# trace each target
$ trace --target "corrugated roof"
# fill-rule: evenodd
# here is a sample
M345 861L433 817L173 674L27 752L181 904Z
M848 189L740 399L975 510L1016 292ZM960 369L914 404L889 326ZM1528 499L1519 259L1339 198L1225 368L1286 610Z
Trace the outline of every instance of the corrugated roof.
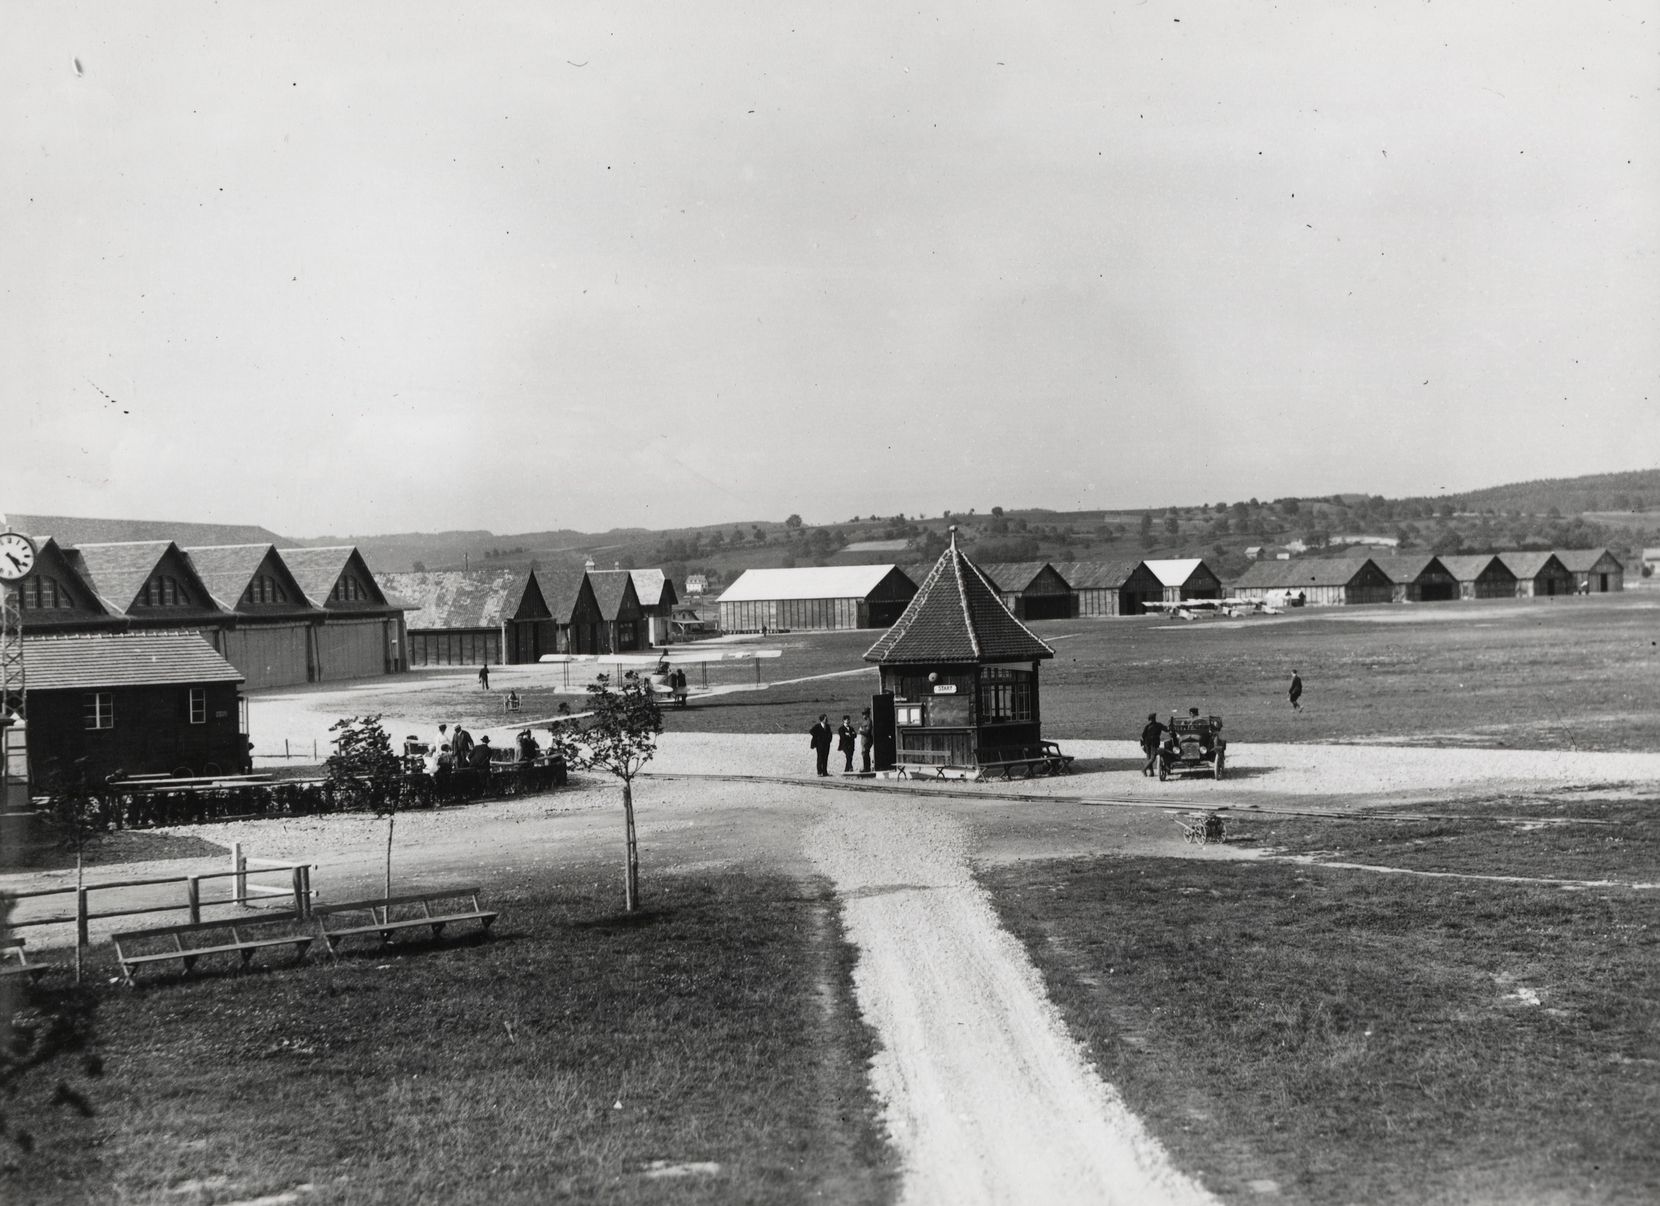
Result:
M883 664L969 662L980 663L1051 658L1054 652L1013 616L1001 600L997 586L957 549L954 541L929 572L897 623L866 652L864 659Z
M1303 588L1313 586L1338 586L1347 584L1356 577L1371 558L1307 558L1284 561L1260 561L1252 564L1235 583L1236 587L1259 588Z
M529 578L528 573L505 568L483 570L407 572L377 574L376 579L383 592L397 597L414 609L405 616L409 630L496 628L516 610Z
M194 632L163 631L156 632L50 637L25 637L24 647L30 691L108 688L131 686L243 681L244 676L220 656L206 640Z
M1618 558L1613 556L1605 546L1587 549L1554 550L1554 554L1567 570L1574 572L1587 572L1593 569L1597 562L1606 556L1612 558L1617 564L1621 564Z
M1142 563L1136 559L1104 562L1078 562L1054 563L1054 567L1072 589L1117 589L1127 583Z
M748 569L720 596L717 602L734 602L835 598L866 598L896 566L889 564L864 565L756 569Z
M1164 586L1178 587L1186 584L1204 563L1200 558L1146 560L1142 562L1160 581Z

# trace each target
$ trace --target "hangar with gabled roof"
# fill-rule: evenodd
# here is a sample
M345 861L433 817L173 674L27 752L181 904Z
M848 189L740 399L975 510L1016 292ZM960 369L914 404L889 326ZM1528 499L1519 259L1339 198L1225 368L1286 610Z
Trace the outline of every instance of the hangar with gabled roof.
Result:
M720 627L724 632L761 632L880 628L892 626L918 590L914 581L894 564L748 569L717 599Z

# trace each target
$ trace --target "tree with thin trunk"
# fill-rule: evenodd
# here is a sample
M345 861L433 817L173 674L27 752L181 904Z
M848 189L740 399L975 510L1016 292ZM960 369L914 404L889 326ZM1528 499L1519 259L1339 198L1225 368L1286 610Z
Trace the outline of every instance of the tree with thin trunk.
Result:
M64 844L72 846L75 852L77 901L84 890L84 854L89 839L106 831L106 809L103 801L88 789L84 773L77 773L73 781L60 778L49 784L45 810L46 823L55 830ZM82 947L77 941L74 963L74 977L78 984L82 978Z
M368 809L388 821L385 867L385 897L391 897L393 842L396 816L401 796L403 769L377 714L341 719L331 726L336 750L325 762L328 777L348 809Z
M656 739L663 729L661 710L647 680L631 670L613 687L609 676L601 674L588 689L587 716L580 732L570 742L565 756L571 764L612 774L621 782L625 824L626 851L625 874L625 911L634 912L640 905L637 846L632 781L655 754Z

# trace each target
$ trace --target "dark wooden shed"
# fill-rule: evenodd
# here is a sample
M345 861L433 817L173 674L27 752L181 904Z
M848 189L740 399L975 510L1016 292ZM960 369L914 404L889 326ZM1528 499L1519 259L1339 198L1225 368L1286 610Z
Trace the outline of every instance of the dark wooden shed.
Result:
M1506 551L1497 555L1516 577L1516 597L1555 596L1575 594L1577 586L1574 576L1553 553L1540 551Z
M1476 555L1444 555L1439 558L1445 568L1453 575L1459 586L1459 597L1466 600L1512 598L1517 594L1516 576L1497 555L1489 553Z
M1614 592L1624 590L1624 566L1606 547L1587 549L1555 550L1556 557L1575 578L1576 588L1582 594Z
M37 790L49 787L55 778L99 784L112 773L240 774L249 768L246 715L238 687L244 677L199 634L169 631L26 638L30 777Z
M1073 603L1070 582L1050 563L1044 562L994 563L980 568L997 585L1003 602L1018 620L1070 619Z
M1431 602L1457 600L1460 596L1459 582L1438 557L1430 554L1374 556L1370 559L1392 582L1393 602Z
M1071 616L1134 616L1146 614L1146 603L1162 600L1164 586L1143 561L1122 560L1107 562L1073 562L1056 564L1055 569L1067 581L1072 593Z
M999 759L1000 751L1034 745L1042 740L1038 663L1054 652L1022 624L1002 602L997 584L958 550L953 542L938 560L897 622L863 656L880 667L882 694L875 709L879 716L892 704L892 735L878 733L878 750L891 740L895 765L914 768L935 767L968 772Z

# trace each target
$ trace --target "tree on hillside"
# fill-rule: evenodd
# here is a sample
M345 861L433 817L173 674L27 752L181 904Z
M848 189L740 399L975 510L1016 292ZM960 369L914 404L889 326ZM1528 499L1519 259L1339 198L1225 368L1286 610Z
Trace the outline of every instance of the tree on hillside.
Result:
M637 842L631 783L655 754L655 742L663 727L660 708L648 682L635 671L628 671L614 688L608 675L601 674L588 688L587 718L578 734L554 742L569 764L610 774L621 782L625 827L625 912L637 911L640 901Z
M793 529L799 529L803 522L799 514L793 513L786 518L785 523L786 528Z
M1151 548L1155 542L1153 534L1153 521L1150 513L1143 513L1140 519L1139 534L1139 541L1142 548Z
M348 808L368 809L388 821L385 867L385 896L391 897L393 839L402 779L402 766L380 721L380 714L340 719L329 727L334 739L335 750L325 762L326 773L338 796Z

